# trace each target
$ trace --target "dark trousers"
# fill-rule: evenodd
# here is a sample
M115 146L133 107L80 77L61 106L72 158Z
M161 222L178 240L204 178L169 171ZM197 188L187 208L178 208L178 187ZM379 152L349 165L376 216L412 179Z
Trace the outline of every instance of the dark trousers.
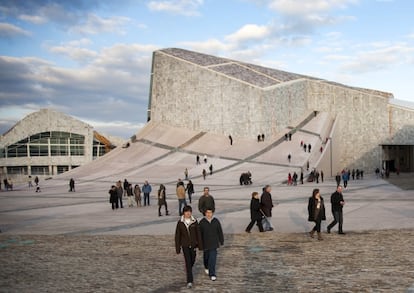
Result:
M344 185L344 188L346 188L348 183L348 181L343 181Z
M315 231L319 233L321 232L321 227L322 217L320 212L318 212L316 216L316 219L314 220L315 224L314 229L313 227L312 231Z
M204 266L205 268L209 270L209 276L216 276L216 269L215 271L217 254L217 249L213 248L215 249L204 250L203 254Z
M163 205L165 206L165 212L167 216L168 212L167 202L165 202L165 204L159 205L158 212L159 210L159 215L161 215L161 209Z
M194 265L196 258L196 252L195 248L186 247L182 247L183 254L184 256L186 271L187 279L187 283L192 283L193 281L193 276L192 269Z
M149 207L150 203L150 194L148 193L144 193L144 206L148 205Z
M339 227L338 232L341 233L343 232L343 212L341 211L332 211L334 219L328 226L328 230L330 230L338 223L339 223Z
M118 197L119 201L119 205L122 209L123 207L123 200L121 195L120 197Z
M259 226L259 231L262 232L264 231L262 223L262 220L260 219L252 219L248 226L247 225L246 231L250 232L249 231L251 230L255 223L257 223L258 228Z
M118 201L114 202L112 202L112 207L113 211L114 209L118 209L119 205L118 207Z

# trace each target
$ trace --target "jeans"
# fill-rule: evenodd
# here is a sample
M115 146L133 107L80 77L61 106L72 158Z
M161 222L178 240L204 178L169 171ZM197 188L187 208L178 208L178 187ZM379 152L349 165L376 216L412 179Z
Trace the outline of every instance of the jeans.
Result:
M204 267L209 270L209 276L216 276L216 270L215 272L217 254L217 250L215 247L214 249L204 250L203 256L204 262Z
M178 199L179 202L178 209L180 217L182 215L182 211L183 207L187 205L186 200L184 199Z
M334 220L328 225L327 229L330 230L338 223L339 223L339 227L338 232L341 233L343 232L343 214L342 210L338 211L334 211L332 212L333 214Z
M123 208L123 201L122 196L120 197L118 197L120 208Z
M192 283L193 281L193 276L192 269L194 265L196 258L196 252L195 248L186 247L182 247L183 254L184 256L186 271L187 279L187 283Z
M267 217L262 219L262 223L264 230L264 231L268 231L274 228L273 227L273 226L271 222L271 217Z
M145 207L148 203L148 207L150 204L150 194L148 193L144 193L144 205Z

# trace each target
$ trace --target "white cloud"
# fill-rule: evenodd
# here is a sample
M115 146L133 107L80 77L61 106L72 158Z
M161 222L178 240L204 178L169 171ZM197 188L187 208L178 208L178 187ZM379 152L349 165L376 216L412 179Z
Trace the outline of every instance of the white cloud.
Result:
M96 52L85 48L80 48L69 46L56 46L49 48L50 52L68 56L71 59L80 62L87 62L87 61L92 59L98 55Z
M161 11L180 15L189 16L196 16L200 15L199 9L203 4L204 0L164 0L160 1L156 0L151 0L147 5L148 8L153 11Z
M374 47L372 50L368 50L359 52L348 62L344 63L341 67L343 72L359 73L363 73L377 71L395 66L414 62L413 56L414 54L414 47L411 47L405 44L396 44L390 46L378 49Z
M15 25L7 23L0 23L0 37L6 37L11 38L9 37L24 36L30 36L31 34L30 32L19 27Z
M239 29L239 30L225 37L226 40L230 42L238 43L255 40L261 40L267 37L271 34L271 30L270 26L251 24L247 24L243 26Z
M125 33L124 26L131 22L131 19L127 17L116 16L108 18L102 18L95 14L89 14L86 19L84 23L81 23L70 28L70 31L82 34L94 35L100 33L112 33L123 34Z
M37 15L33 15L21 14L23 15L19 15L18 18L27 22L29 22L33 24L37 24L37 25L46 23L48 21L45 17Z
M288 15L309 15L323 13L336 9L343 9L350 5L359 2L356 0L299 0L269 0L268 3L268 7L280 13Z

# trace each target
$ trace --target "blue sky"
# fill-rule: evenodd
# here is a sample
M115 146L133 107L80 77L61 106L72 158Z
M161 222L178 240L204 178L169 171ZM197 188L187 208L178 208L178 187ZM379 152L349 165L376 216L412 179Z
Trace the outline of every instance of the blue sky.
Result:
M393 93L396 99L414 102L414 21L412 17L414 1L406 0L182 0L119 0L88 0L55 1L47 0L1 0L0 5L0 133L4 132L30 112L49 107L84 120L102 132L127 138L134 134L145 123L149 88L151 60L153 50L169 47L179 47L326 79L350 85L380 90Z

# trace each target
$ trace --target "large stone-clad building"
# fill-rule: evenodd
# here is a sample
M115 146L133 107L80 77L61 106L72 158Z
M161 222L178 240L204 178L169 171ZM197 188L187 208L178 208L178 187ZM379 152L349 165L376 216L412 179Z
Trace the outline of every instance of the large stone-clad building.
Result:
M316 78L263 67L246 63L175 48L154 51L153 58L148 116L150 120L188 129L242 137L254 137L259 133L264 133L268 136L276 136L314 111L329 113L331 120L326 127L330 130L327 136L321 138L332 151L320 160L320 164L327 164L329 155L332 170L332 164L339 167L373 169L380 167L405 171L414 171L414 108L410 105L400 105L394 102L392 94L374 90L352 87Z
M21 179L31 175L49 176L59 174L81 165L88 163L110 151L115 146L107 138L95 131L92 126L65 114L48 109L42 109L27 116L16 124L7 132L0 137L0 173L1 177L6 178Z

